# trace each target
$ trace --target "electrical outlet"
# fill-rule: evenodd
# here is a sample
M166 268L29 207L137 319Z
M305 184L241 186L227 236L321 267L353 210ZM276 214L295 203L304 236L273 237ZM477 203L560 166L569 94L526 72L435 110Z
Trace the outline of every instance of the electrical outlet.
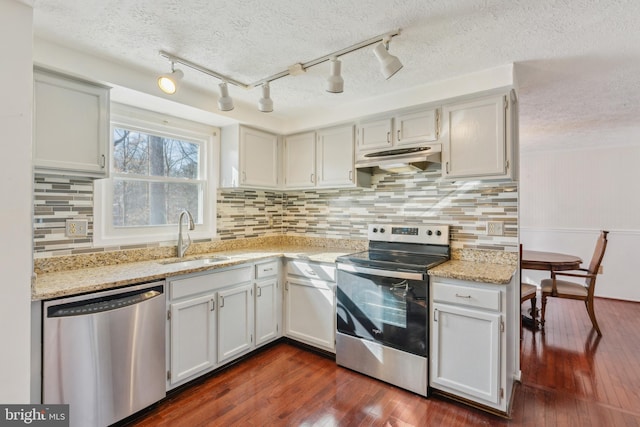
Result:
M489 221L487 224L487 230L486 228L487 235L494 236L503 236L503 222L499 221Z
M82 237L87 236L88 230L88 220L84 219L67 219L65 226L65 233L66 237Z

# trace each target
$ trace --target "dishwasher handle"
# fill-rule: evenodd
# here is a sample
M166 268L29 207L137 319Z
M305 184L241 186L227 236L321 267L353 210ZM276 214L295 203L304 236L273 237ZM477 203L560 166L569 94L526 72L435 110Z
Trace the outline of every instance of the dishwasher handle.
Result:
M119 293L107 296L93 298L85 300L63 304L49 306L47 309L47 318L69 317L94 314L111 311L137 304L153 299L163 294L163 286L155 286L157 287L146 288L141 290Z

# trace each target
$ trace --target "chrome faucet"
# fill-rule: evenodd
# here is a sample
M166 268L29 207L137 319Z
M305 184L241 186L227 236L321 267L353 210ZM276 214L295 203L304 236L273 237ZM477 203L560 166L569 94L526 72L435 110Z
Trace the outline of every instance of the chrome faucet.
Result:
M182 258L190 246L192 242L190 237L187 232L187 241L188 242L184 243L183 238L183 233L182 228L184 215L186 214L188 218L188 230L194 230L195 226L193 218L190 212L185 209L180 213L179 218L179 230L177 246L177 257Z

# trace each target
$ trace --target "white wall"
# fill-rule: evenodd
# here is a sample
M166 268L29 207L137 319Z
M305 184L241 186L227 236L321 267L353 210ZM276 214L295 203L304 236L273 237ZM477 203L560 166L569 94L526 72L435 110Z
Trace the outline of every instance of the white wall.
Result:
M578 255L588 264L600 229L610 230L609 242L603 262L603 274L597 278L596 295L625 300L640 301L640 288L635 272L640 245L640 145L591 148L579 150L553 151L521 151L520 188L520 239L526 249L560 252ZM524 278L538 283L541 278L549 276L538 272L523 271Z
M4 82L0 107L0 143L5 160L0 170L0 200L4 200L4 207L0 212L0 269L2 276L0 287L0 377L0 403L30 403L30 373L30 284L32 269L31 219L32 211L31 135L32 99L32 7L13 0L1 0L0 5L0 26L5 36L0 39L0 56L3 64L0 68L0 81Z

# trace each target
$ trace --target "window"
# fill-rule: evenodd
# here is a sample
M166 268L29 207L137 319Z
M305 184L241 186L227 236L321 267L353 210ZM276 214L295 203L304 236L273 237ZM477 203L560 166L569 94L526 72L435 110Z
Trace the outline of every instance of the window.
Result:
M214 172L218 168L213 161L213 154L218 148L218 129L171 117L123 106L112 106L110 178L96 183L96 203L94 243L144 243L176 239L178 219L182 209L190 210L196 224L196 230L189 232L192 238L211 238L214 234L215 191Z

